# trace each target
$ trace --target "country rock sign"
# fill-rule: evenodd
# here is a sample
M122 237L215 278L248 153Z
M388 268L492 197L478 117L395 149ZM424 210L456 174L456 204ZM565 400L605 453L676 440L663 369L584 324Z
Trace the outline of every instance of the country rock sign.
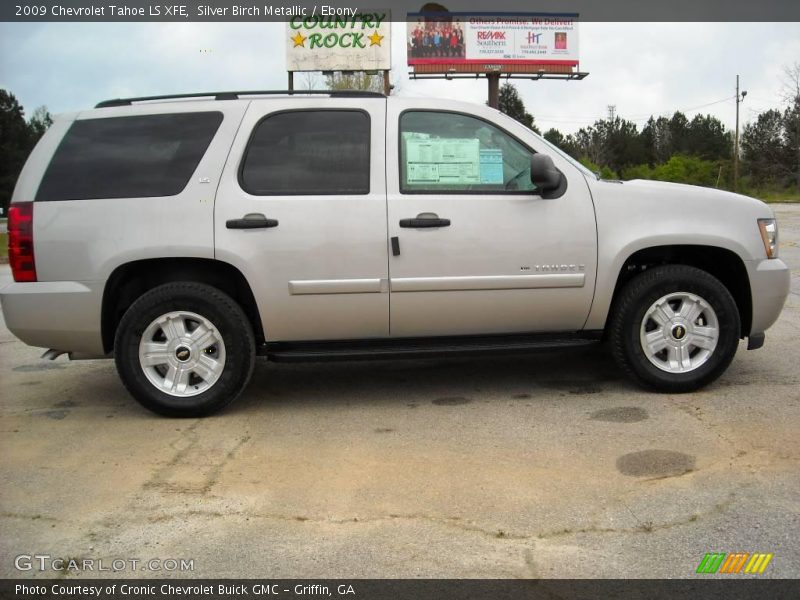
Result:
M389 10L376 10L331 16L317 15L292 17L287 23L287 71L333 70L386 70L391 67L389 35L391 23Z

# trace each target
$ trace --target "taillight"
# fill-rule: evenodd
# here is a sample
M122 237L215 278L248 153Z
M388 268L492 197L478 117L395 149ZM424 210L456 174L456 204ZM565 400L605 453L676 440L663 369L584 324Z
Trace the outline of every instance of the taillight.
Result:
M33 202L16 202L9 205L8 222L8 255L13 277L16 282L37 282L34 254L33 231Z

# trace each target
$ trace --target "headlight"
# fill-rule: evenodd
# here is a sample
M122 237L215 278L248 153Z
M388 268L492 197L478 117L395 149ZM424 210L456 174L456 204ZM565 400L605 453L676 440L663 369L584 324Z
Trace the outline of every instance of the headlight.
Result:
M765 250L768 258L777 258L778 254L778 231L776 219L772 218L770 219L758 219L758 223Z

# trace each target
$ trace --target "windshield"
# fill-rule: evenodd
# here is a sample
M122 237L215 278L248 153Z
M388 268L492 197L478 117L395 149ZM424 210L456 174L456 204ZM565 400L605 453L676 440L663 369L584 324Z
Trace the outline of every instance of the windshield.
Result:
M598 175L592 171L568 154L541 136L534 133L536 137L554 151L581 171L585 175L590 177L595 180L599 179Z

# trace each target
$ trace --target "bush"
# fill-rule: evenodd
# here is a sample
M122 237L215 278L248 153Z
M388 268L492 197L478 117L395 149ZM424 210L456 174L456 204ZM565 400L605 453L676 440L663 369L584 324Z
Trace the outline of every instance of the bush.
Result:
M673 155L666 163L656 166L652 172L652 178L657 180L689 184L710 187L716 187L720 171L720 166L717 162L704 160L696 157L681 155Z
M593 172L599 174L601 179L608 180L612 180L619 179L619 175L608 166L600 166L594 163L587 157L583 156L578 161Z
M621 177L623 180L644 179L653 179L652 174L652 170L648 164L640 164L623 169L621 173Z

